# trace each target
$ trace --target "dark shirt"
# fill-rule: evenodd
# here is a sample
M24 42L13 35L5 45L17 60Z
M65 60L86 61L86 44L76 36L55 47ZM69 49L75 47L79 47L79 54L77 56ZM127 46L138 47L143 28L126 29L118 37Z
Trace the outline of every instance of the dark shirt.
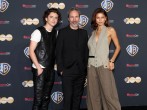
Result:
M59 29L59 33L57 39L56 56L57 64L57 68L59 72L62 72L63 70L63 75L68 75L77 74L75 73L77 72L73 72L74 69L72 69L78 67L76 68L80 71L78 72L76 73L78 74L86 74L86 70L88 58L88 49L87 44L88 38L87 31L83 29L79 29L75 30L71 29L70 26L68 26L64 28L60 30ZM77 65L76 67L74 66Z

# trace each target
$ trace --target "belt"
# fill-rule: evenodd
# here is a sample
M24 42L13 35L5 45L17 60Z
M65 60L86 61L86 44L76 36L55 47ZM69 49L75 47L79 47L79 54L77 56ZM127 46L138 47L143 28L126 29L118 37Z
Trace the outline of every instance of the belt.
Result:
M95 56L89 56L89 58L95 58Z

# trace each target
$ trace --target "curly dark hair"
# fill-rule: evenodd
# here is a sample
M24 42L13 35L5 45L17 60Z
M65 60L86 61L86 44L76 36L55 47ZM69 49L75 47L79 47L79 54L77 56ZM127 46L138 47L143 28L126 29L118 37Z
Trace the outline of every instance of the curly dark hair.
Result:
M59 9L53 8L49 8L51 9L48 9L44 12L43 17L43 21L45 25L46 23L45 17L46 19L50 13L53 12L57 14L58 16L58 23L56 24L59 24L60 23L62 19L61 14L58 10Z
M108 16L105 10L101 8L96 8L98 9L95 9L92 15L91 22L91 27L95 30L96 30L98 26L96 22L96 15L99 13L103 13L105 15L106 19L105 23L103 24L107 27L110 27Z

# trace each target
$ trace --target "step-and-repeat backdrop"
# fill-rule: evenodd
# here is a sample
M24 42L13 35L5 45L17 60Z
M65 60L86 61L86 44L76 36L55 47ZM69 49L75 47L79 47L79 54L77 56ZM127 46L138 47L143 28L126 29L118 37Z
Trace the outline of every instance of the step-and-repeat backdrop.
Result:
M120 100L122 106L134 106L147 105L147 90L146 86L147 82L147 69L146 65L147 61L146 55L147 57L147 39L146 35L147 21L146 8L147 0L0 0L0 110L31 110L32 105L33 101L33 85L31 69L31 63L28 52L29 48L30 36L34 29L42 25L42 16L44 11L48 8L54 7L59 9L62 14L63 19L62 24L58 29L62 28L68 24L67 15L67 11L72 7L76 7L80 9L82 15L80 17L80 26L88 31L90 37L92 30L90 24L92 12L98 7L102 7L104 9L108 12L110 24L116 29L117 33L121 46L121 52L115 64L114 76L115 76L118 91ZM61 110L62 108L64 98L62 91L62 84L61 79L56 73L56 78L54 84L51 96L51 102L49 106L50 110ZM81 108L86 108L86 82L85 85L85 89L84 93L82 97ZM110 50L111 55L114 51L114 46L112 43Z

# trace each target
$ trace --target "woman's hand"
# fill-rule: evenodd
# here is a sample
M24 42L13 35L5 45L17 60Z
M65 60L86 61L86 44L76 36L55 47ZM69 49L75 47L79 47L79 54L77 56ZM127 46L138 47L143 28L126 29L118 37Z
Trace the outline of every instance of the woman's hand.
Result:
M113 70L114 68L114 62L111 62L110 60L109 65L109 70Z

